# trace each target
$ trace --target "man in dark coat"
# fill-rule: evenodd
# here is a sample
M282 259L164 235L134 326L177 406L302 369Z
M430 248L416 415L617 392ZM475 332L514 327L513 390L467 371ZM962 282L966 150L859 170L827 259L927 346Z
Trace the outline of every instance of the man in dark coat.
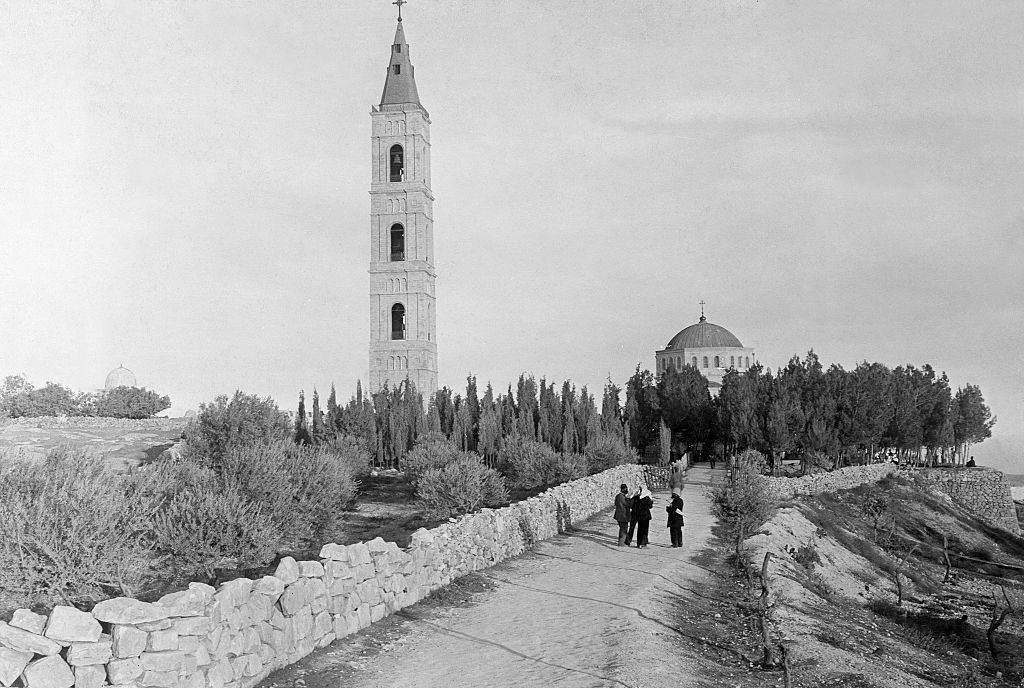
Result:
M673 490L671 502L666 508L668 515L668 520L667 525L670 531L671 546L674 548L678 547L682 547L682 530L684 523L683 513L684 503L681 497L677 491Z
M631 510L631 501L628 495L628 488L626 484L620 485L620 491L615 498L615 510L613 518L619 524L618 541L619 546L626 544L627 534L630 522Z

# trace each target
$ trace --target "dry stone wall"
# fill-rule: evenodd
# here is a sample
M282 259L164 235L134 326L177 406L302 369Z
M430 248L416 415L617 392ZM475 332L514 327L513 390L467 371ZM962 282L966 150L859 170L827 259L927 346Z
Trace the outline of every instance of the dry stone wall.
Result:
M254 580L239 578L215 588L197 582L152 604L124 597L98 602L90 613L60 605L44 615L18 609L7 624L0 620L0 685L33 688L101 688L105 686L160 688L249 688L272 671L295 662L311 652L414 603L461 576L492 566L529 549L534 543L550 537L610 506L621 482L636 488L644 479L640 465L626 465L555 487L530 499L499 509L486 509L413 534L410 546L404 550L379 538L351 545L325 544L317 561L282 559L273 575Z
M969 511L985 522L1019 535L1021 532L1013 501L1011 487L1001 472L990 468L977 467L961 469L927 469L920 472L926 479L951 498L953 502Z
M896 472L895 464L885 463L846 467L833 471L793 478L781 477L764 477L763 479L771 493L779 500L791 499L798 496L805 496L851 489L862 485L876 482Z

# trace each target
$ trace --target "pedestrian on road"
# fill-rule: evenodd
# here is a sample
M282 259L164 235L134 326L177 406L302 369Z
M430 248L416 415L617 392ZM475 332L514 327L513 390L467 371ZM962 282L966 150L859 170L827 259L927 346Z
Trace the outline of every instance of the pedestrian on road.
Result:
M667 525L670 531L671 546L674 548L678 547L682 547L682 529L684 525L683 511L684 507L684 503L680 495L677 491L673 490L670 504L666 508L668 515L668 520Z
M680 493L685 485L686 475L686 468L685 459L679 459L671 464L669 471L669 488L674 491L678 489Z
M620 491L615 497L615 505L614 520L619 524L618 541L618 545L622 546L627 543L627 538L629 527L631 520L631 500L628 494L628 487L625 483L620 486Z
M637 526L637 548L645 548L648 546L648 536L651 517L651 510L653 506L653 500L652 495L645 484L635 499L634 506L635 517Z

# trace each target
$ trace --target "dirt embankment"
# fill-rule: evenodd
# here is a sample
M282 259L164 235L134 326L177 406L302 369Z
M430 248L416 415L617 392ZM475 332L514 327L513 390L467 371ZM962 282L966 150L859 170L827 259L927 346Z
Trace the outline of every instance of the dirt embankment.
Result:
M1020 686L1024 655L1024 539L979 521L922 481L897 477L843 492L806 497L785 504L757 535L747 540L750 561L759 567L769 552L772 628L787 646L794 685L923 686ZM1003 621L988 639L992 621L1003 616Z

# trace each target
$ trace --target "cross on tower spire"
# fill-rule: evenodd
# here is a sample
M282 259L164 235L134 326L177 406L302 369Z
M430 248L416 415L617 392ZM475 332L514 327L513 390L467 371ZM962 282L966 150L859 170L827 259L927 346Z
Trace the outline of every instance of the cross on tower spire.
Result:
M398 7L398 21L401 22L402 20L401 9L403 4L407 4L407 0L396 0L392 3Z
M706 320L704 312L704 307L706 303L703 299L698 303L701 307L701 314L700 321L702 322Z

